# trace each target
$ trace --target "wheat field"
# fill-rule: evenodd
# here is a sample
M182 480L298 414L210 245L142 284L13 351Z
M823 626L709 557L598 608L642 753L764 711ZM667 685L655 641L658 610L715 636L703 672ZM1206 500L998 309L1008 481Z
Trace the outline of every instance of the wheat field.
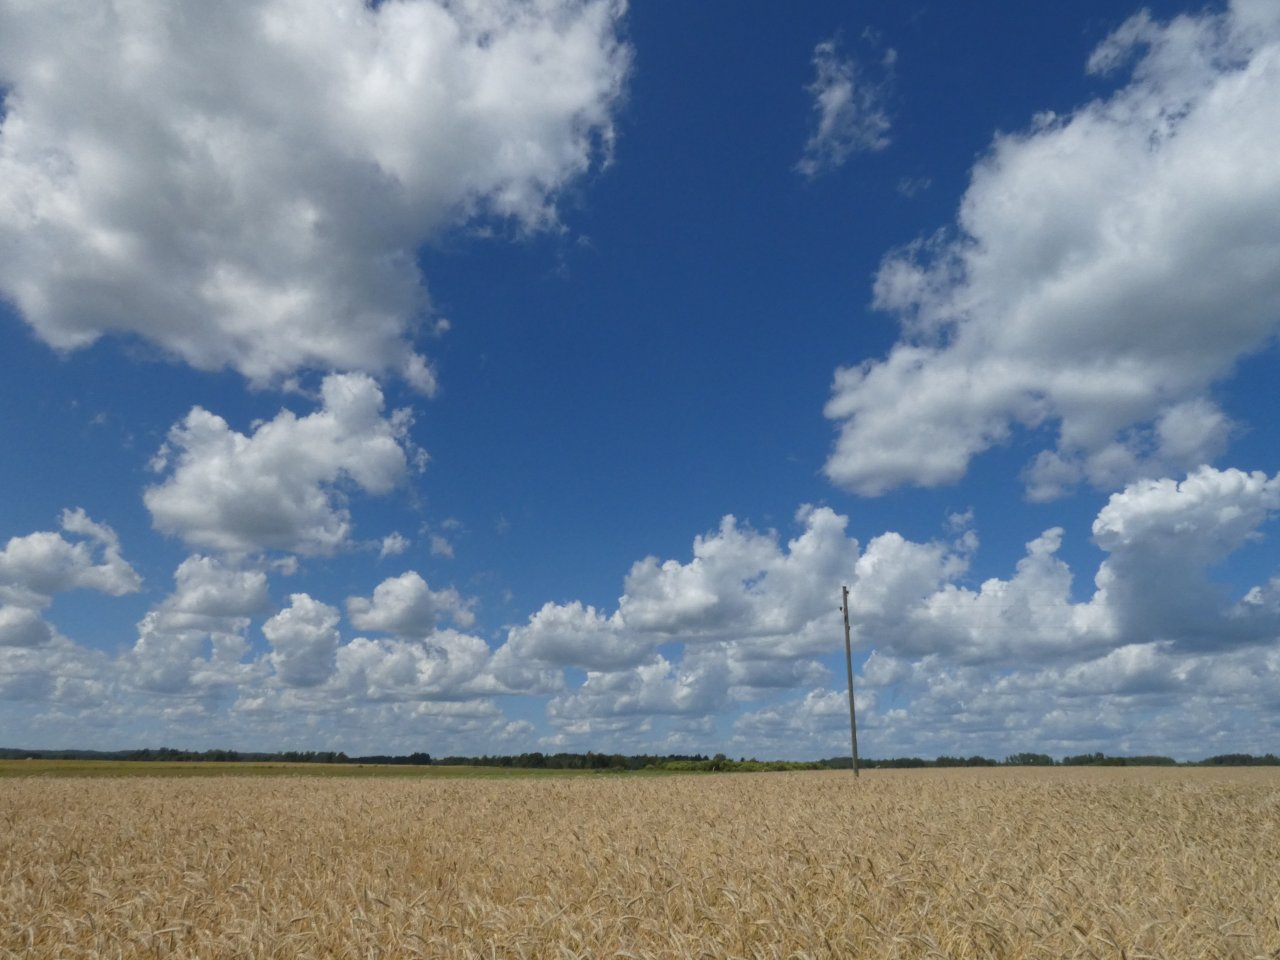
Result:
M856 781L846 772L481 780L290 778L106 779L26 777L0 780L0 957L395 958L979 958L1280 957L1280 772L1254 769L1043 769L870 771Z

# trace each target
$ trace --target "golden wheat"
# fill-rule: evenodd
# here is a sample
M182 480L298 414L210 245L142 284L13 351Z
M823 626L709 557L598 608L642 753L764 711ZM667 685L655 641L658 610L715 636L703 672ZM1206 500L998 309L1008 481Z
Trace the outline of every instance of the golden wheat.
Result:
M1269 770L872 771L855 782L847 772L520 780L219 779L14 779L0 782L0 956L31 958L246 957L671 958L1053 958L1086 957L1252 958L1280 956L1280 774Z

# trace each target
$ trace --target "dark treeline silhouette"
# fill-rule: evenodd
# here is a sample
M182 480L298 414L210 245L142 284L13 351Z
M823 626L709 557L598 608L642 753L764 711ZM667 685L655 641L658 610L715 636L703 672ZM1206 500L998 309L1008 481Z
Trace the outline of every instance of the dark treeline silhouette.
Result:
M388 765L414 765L421 766L430 765L434 762L430 754L423 752L416 752L411 754L402 756L378 755L360 756L342 759L336 762L341 762L361 764Z
M992 767L1000 765L999 761L977 755L965 757L943 755L933 759L914 757L907 757L876 759L872 758L859 758L859 768L864 769L901 769L967 767ZM825 767L836 769L848 769L852 766L850 757L834 757L819 762Z
M634 755L561 752L550 754L535 751L514 755L451 756L434 758L424 751L405 755L350 756L340 751L247 752L223 749L196 751L162 747L119 751L67 750L28 750L0 747L0 759L51 759L80 760L314 763L332 764L473 766L555 770L746 772L776 770L850 769L852 760L847 756L808 761L732 759L721 753L711 757L702 754ZM1166 756L1108 756L1099 752L1064 757L1060 762L1045 754L1024 752L1011 755L1001 761L981 756L960 757L943 755L932 759L909 757L859 760L862 769L899 769L1016 766L1164 766L1187 765L1220 766L1280 766L1280 757L1270 753L1259 756L1243 753L1220 754L1186 765Z
M1203 765L1216 766L1247 766L1264 765L1273 766L1280 765L1280 757L1270 753L1260 756L1245 754L1233 753L1214 756L1201 761Z
M648 768L663 768L667 764L710 762L708 757L701 755L629 755L597 753L589 751L585 754L564 752L548 754L536 751L517 755L485 755L477 757L447 756L434 761L441 765L503 767L544 769L636 770Z
M1062 765L1073 766L1085 765L1100 766L1172 766L1177 765L1177 761L1170 757L1157 755L1122 757L1110 757L1100 753L1095 753L1063 757Z
M1018 766L1051 766L1055 764L1053 758L1045 754L1023 752L1023 753L1014 754L1006 758L1005 765Z
M349 763L357 761L340 752L326 751L249 752L226 749L213 749L198 751L162 747L145 749L110 751L76 750L25 750L0 747L0 759L52 759L75 760L242 762L319 763ZM378 762L399 763L419 762L406 757L400 758L379 758ZM431 762L427 755L425 763Z

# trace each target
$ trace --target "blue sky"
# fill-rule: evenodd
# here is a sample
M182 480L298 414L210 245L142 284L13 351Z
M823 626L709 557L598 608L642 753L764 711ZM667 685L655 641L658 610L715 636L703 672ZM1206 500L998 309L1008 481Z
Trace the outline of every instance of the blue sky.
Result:
M1181 757L1275 749L1280 710L1280 594L1273 529L1280 491L1271 398L1280 315L1280 17L1271 4L875 4L362 3L269 0L228 11L196 4L0 4L0 363L0 743L33 747L171 746L452 753L594 750L817 757L846 750L840 585L850 585L863 753L1159 752Z

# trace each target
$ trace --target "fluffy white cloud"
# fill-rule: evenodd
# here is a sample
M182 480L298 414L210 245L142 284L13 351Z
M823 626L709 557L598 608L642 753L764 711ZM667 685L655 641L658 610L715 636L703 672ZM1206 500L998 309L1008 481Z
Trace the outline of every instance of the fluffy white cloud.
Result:
M735 701L756 700L770 696L779 691L815 685L827 681L829 670L818 660L789 656L784 652L774 657L762 656L760 650L747 645L730 643L723 646L728 668L728 696ZM839 633L834 630L827 638L828 651L839 644Z
M704 718L734 701L752 700L779 690L823 681L827 670L809 656L830 651L839 638L838 586L854 578L859 544L844 534L848 519L827 508L802 507L795 516L803 532L782 546L775 532L759 533L726 516L716 531L695 538L691 561L644 559L631 567L617 609L609 615L581 603L546 604L523 625L513 628L493 659L494 675L510 687L547 687L544 668L572 666L587 670L585 682L552 698L547 713L563 744L606 731L613 737L638 733L628 725L650 716ZM672 654L658 652L667 645L683 648Z
M1246 543L1259 537L1259 529L1280 507L1280 475L1269 478L1260 472L1201 468L1179 483L1169 479L1141 481L1112 496L1093 524L1094 542L1110 553L1096 577L1100 597L1113 612L1122 635L1136 642L1146 639L1175 640L1182 646L1207 649L1275 639L1280 633L1280 611L1269 585L1255 587L1239 604L1231 605L1223 589L1208 578L1208 571Z
M10 538L0 553L0 647L26 648L46 646L54 641L58 634L40 613L53 602L54 594L85 588L117 597L138 591L143 581L122 555L118 537L112 527L92 521L83 509L63 510L60 519L62 531L82 539L72 540L60 533L45 531Z
M37 610L13 605L0 605L0 647L8 646L17 647L35 647L52 641L54 634L52 628L41 616Z
M331 690L354 701L417 700L444 698L468 699L479 693L503 692L483 676L490 658L489 648L482 639L452 630L441 630L422 640L402 640L357 638L338 649L337 666Z
M261 570L232 568L219 559L194 554L182 562L175 572L176 591L165 601L165 611L188 622L197 623L204 619L219 619L250 616L263 610L268 603L266 574Z
M267 621L262 628L271 648L268 660L282 689L245 689L241 701L254 709L292 710L301 713L321 713L339 709L359 710L371 703L429 701L477 702L493 694L549 692L559 687L559 678L541 670L510 671L498 677L490 650L484 640L437 624L445 616L462 626L473 622L472 603L452 588L433 592L417 573L412 571L380 583L372 598L348 597L349 620L356 629L394 633L394 638L357 637L343 644L338 628L339 610L302 593L292 594L290 606Z
M1102 750L1114 754L1162 754L1190 760L1225 752L1268 752L1280 728L1280 645L1211 653L1181 653L1168 643L1126 644L1099 656L1046 665L964 665L940 653L916 659L873 654L856 684L860 752L865 756L1005 755L1026 750L1061 756ZM846 692L820 688L742 715L734 724L734 747L775 751L786 756L848 755L849 733Z
M266 621L262 628L271 648L268 659L279 681L286 686L309 687L321 684L333 675L340 638L337 627L340 615L336 608L315 600L305 593L291 594L289 606Z
M807 750L810 757L848 754L850 732L847 690L832 691L820 688L811 690L795 701L771 706L742 715L734 722L734 741L746 749L760 750L772 748L785 757L803 756L797 750ZM858 707L863 724L874 713L875 697L861 691Z
M584 682L573 690L559 693L548 702L547 715L561 743L590 742L589 737L607 735L611 737L651 731L652 721L659 720L669 729L672 723L695 725L692 739L683 742L683 749L691 749L715 736L715 718L736 703L773 696L780 691L822 684L829 672L817 661L791 658L758 659L734 643L686 646L677 660L659 654L634 667L604 671L588 671ZM681 743L669 740L671 749L681 749ZM672 735L680 741L678 729ZM843 713L847 724L847 706Z
M157 693L216 697L261 673L244 660L250 650L246 635L252 616L267 607L267 577L262 571L236 568L214 558L196 555L184 559L175 572L175 590L138 623L138 638L130 654L125 679L132 686Z
M391 635L342 639L339 609L299 592L261 627L269 649L256 657L246 637L267 604L266 565L197 554L176 569L174 592L142 618L133 650L113 657L78 646L49 627L39 615L51 589L90 584L124 590L134 582L108 529L70 512L63 525L95 538L85 543L64 535L15 537L0 555L9 601L0 613L0 722L37 703L99 726L125 718L195 735L213 717L231 731L325 729L358 743L374 722L399 723L420 735L434 729L458 738L513 736L496 697L514 694L547 697L548 746L689 752L727 743L724 718L741 709L730 740L735 752L830 756L847 749L845 693L831 688L833 670L843 679L837 599L840 582L850 584L850 613L859 649L873 648L856 683L863 748L869 755L1047 751L1060 755L1101 749L1186 756L1240 750L1264 752L1280 721L1280 576L1230 594L1214 585L1214 571L1262 537L1280 509L1280 476L1203 467L1183 478L1134 482L1111 497L1092 524L1094 543L1105 553L1088 596L1077 596L1075 575L1060 555L1066 531L1053 527L1031 540L1013 571L974 585L970 579L977 539L971 515L952 517L944 539L916 543L892 531L872 538L861 551L838 513L806 506L796 514L800 529L788 543L729 519L698 539L686 562L646 559L633 566L617 608L609 614L579 603L544 606L492 654L484 640L440 624L469 618L472 602L409 571L346 603L352 627ZM1188 711L1204 734L1186 743Z
M660 565L650 558L637 564L629 574L620 607L627 619L641 629L670 634L740 639L797 636L817 620L829 620L833 614L831 585L849 576L858 555L858 543L844 534L849 519L825 507L815 508L805 505L798 510L795 519L804 531L781 548L775 535L739 528L731 516L724 519L717 534L695 538L692 562L682 565L670 560Z
M402 482L407 474L408 429L411 421L406 410L385 417L382 391L369 376L358 374L331 374L323 380L320 410L301 418L286 409L248 435L235 431L220 417L197 406L173 428L152 466L166 475L161 483L145 490L144 500L158 529L179 535L194 546L238 553L275 549L307 554L330 554L347 542L352 520L340 492L344 482L371 494L385 494Z
M1055 657L1076 657L1105 648L1117 641L1111 611L1103 601L1075 603L1072 596L1073 574L1057 556L1064 531L1054 527L1026 545L1026 553L1009 579L990 578L975 591L949 580L918 596L901 595L897 606L878 611L875 618L857 617L860 635L874 639L877 649L920 656L940 652L957 662L1009 663Z
M548 706L548 718L557 725L587 718L677 714L705 715L725 705L729 685L726 658L718 652L705 651L687 655L682 663L673 663L660 655L632 669L607 672L590 671L582 685L577 690L553 698Z
M437 757L450 754L471 755L528 749L527 722L511 722L494 700L485 698L466 700L390 700L367 702L327 701L315 698L313 690L291 689L277 696L255 696L242 699L224 722L227 727L240 730L246 742L261 744L264 749L335 749L354 755L365 753L408 753L427 750Z
M302 367L397 372L429 394L436 384L429 365L410 343L429 307L413 252L424 239L476 216L498 218L531 230L554 224L556 194L611 147L613 110L629 68L630 50L616 38L623 5L609 0L468 3L272 0L248 4L53 2L0 4L0 84L6 90L0 148L0 287L42 339L61 350L85 346L104 334L139 335L200 369L231 367L262 384Z
M375 588L372 598L350 597L347 601L348 616L355 629L390 633L405 637L425 637L433 632L440 618L447 617L460 627L468 627L474 624L473 601L462 597L454 587L434 592L416 571L409 571L398 577L386 579Z
M839 438L824 468L831 481L870 496L902 484L937 485L958 480L974 455L1006 440L1016 427L1057 426L1057 443L1027 466L1028 494L1048 500L1082 479L1109 489L1137 477L1179 472L1209 461L1224 449L1233 425L1208 394L1240 358L1268 343L1280 322L1280 168L1270 159L1280 152L1274 105L1280 95L1280 18L1269 3L1236 2L1228 11L1158 23L1140 14L1099 47L1088 67L1101 74L1133 61L1131 79L1116 92L1066 116L1042 115L1024 132L999 136L975 170L959 210L956 231L913 244L885 259L875 283L875 304L900 316L904 335L885 359L838 370L825 414L840 424Z
M968 568L967 543L913 543L892 532L871 539L859 560L850 598L851 619L858 635L883 655L912 658L938 656L953 664L1003 665L1070 661L1103 655L1122 646L1172 641L1189 648L1224 650L1241 645L1274 642L1280 635L1280 609L1272 583L1261 584L1235 600L1210 578L1214 567L1252 539L1280 506L1280 477L1203 467L1181 480L1138 481L1112 496L1093 522L1093 541L1108 554L1094 575L1095 591L1086 601L1073 597L1073 573L1057 555L1065 532L1053 527L1030 542L1011 578L990 578L975 589L962 584Z
M848 519L825 507L803 506L795 516L804 531L782 547L775 532L763 533L739 526L734 517L726 515L717 531L694 538L693 558L687 563L650 557L636 563L627 576L617 610L607 615L579 602L544 605L525 625L513 628L498 655L500 663L534 661L561 666L577 666L598 671L632 668L652 660L658 646L667 642L736 642L739 660L792 656L825 648L836 630L839 583L852 577L859 544L844 535Z
M892 48L882 55L879 66L887 75L877 82L870 79L854 59L840 56L838 40L832 39L815 45L812 61L815 69L815 79L807 89L814 99L813 109L816 114L816 126L795 169L806 177L812 178L840 167L855 153L880 150L889 145L888 132L891 124L884 106L884 99L896 54Z
M731 639L799 634L809 623L832 612L832 586L851 574L859 546L843 534L849 519L829 509L802 506L795 518L805 531L781 549L776 536L739 528L733 516L726 516L715 534L694 538L693 559L685 565L671 559L662 563L651 557L636 564L628 574L619 607L626 624L635 630L683 637L709 637Z
M873 538L858 560L849 603L857 643L875 646L857 682L860 729L874 755L972 753L1000 745L1009 752L1030 749L1066 754L1104 749L1185 757L1232 750L1262 751L1280 725L1280 589L1275 578L1234 597L1212 581L1214 569L1243 547L1258 540L1280 507L1280 476L1204 467L1179 480L1138 481L1112 496L1093 522L1093 540L1107 555L1096 571L1092 596L1075 599L1072 572L1057 555L1065 532L1054 527L1032 541L1010 577L989 579L975 588L965 584L974 540L967 532L956 542L913 543L892 532ZM816 755L842 751L847 734L842 699L821 690L744 715L735 726L737 741L784 745ZM1187 740L1186 717L1190 711L1202 727L1194 743Z
M999 745L1010 753L1022 750L1045 751L1057 756L1103 750L1110 753L1161 754L1194 760L1218 752L1268 752L1280 728L1280 645L1209 653L1180 652L1169 643L1126 644L1104 654L1075 662L994 672L985 668L959 665L937 655L910 662L883 660L858 681L860 742L875 744L875 754L972 754ZM831 730L822 742L837 746L840 737ZM866 694L880 694L863 712Z
M1280 477L1202 467L1181 480L1137 481L1111 497L1093 524L1093 542L1107 554L1095 572L1092 594L1078 598L1074 573L1059 555L1066 532L1055 526L1031 540L1010 575L969 585L978 540L969 515L951 517L948 538L919 544L891 531L872 538L863 550L845 533L846 520L828 510L801 509L805 532L782 549L775 536L742 528L731 518L695 542L693 559L685 563L649 558L633 566L617 610L608 615L580 603L544 606L494 655L495 674L540 664L582 667L586 679L553 695L547 710L556 745L582 744L605 735L623 742L651 742L675 718L708 721L749 700L768 701L735 721L733 744L747 751L776 749L782 755L832 755L847 749L846 694L827 689L841 649L834 595L843 581L851 586L849 609L857 647L870 652L857 684L861 727L874 754L1041 750L1082 753L1102 746L1185 756L1220 742L1227 749L1259 749L1266 739L1258 730L1280 729L1280 704L1273 687L1280 665L1280 576L1233 597L1212 582L1214 569L1240 548L1257 540L1280 507ZM1195 702L1210 740L1190 745L1174 743L1179 702ZM1242 716L1250 710L1270 710L1274 722L1252 729Z
M10 538L0 556L0 599L19 606L38 609L48 605L54 594L75 589L89 589L117 596L138 591L142 580L123 558L118 537L110 526L92 521L82 509L63 510L60 521L63 532L85 538L72 541L58 533L45 531Z
M656 640L639 636L626 629L619 611L607 617L592 606L573 601L565 604L547 603L529 618L529 623L510 629L506 643L498 652L499 662L516 664L532 660L560 666L574 665L589 669L604 670L633 666L649 658L655 648Z
M70 710L95 707L107 701L113 693L114 663L104 654L84 648L65 637L43 618L43 610L54 602L55 594L83 588L119 597L139 590L143 581L123 557L118 537L111 527L91 520L82 509L64 510L59 521L63 533L44 531L10 538L0 553L0 700L18 703L25 722L32 703Z
M119 693L114 681L115 662L102 653L85 648L51 630L51 636L34 644L7 645L0 641L0 728L9 733L40 724L44 710L118 709ZM5 702L14 705L17 716L4 717ZM37 619L34 630L49 629Z

